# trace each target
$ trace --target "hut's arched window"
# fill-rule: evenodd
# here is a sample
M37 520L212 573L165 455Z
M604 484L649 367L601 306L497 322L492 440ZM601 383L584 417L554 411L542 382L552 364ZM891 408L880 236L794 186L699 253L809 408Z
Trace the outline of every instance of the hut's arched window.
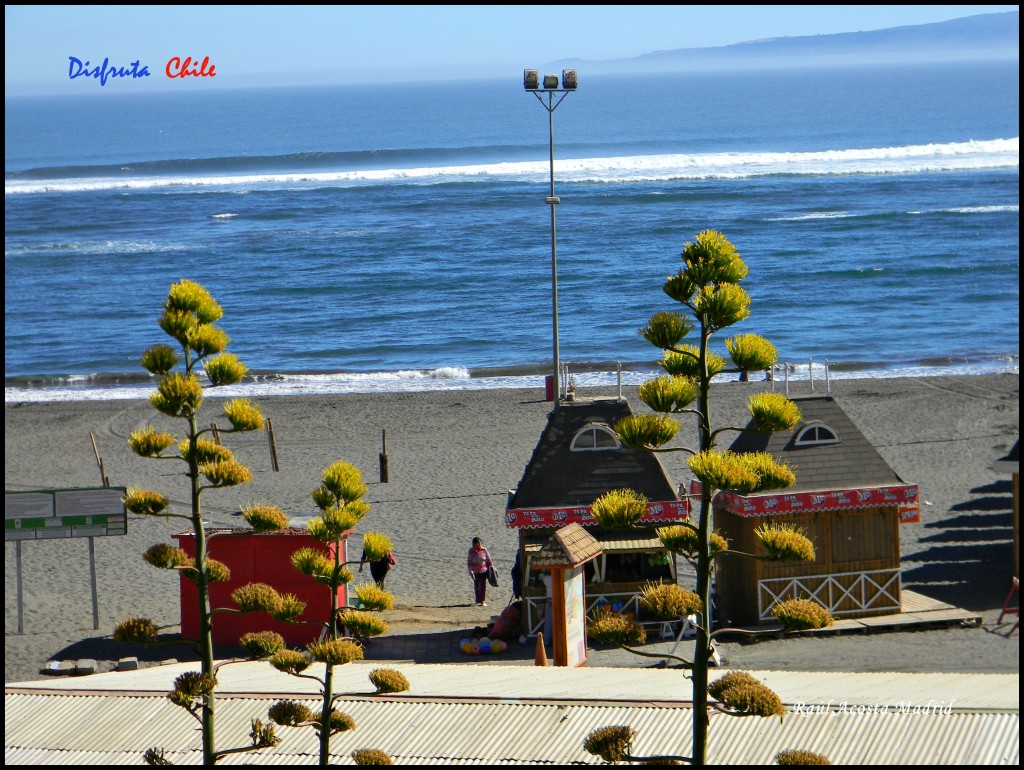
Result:
M574 451L606 451L619 449L620 443L614 431L606 425L591 424L583 427L573 437L570 449Z
M840 443L840 439L837 431L833 428L823 423L813 423L802 428L797 434L794 440L794 446L806 446L836 444Z

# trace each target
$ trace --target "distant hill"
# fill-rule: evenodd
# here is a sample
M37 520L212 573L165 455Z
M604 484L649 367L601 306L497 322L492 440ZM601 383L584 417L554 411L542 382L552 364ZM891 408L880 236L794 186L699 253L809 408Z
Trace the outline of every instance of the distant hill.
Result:
M727 46L659 51L627 59L605 60L566 59L547 65L553 69L576 68L587 74L631 73L691 70L813 66L860 63L891 63L921 61L952 61L970 59L1019 59L1019 10L1012 12L978 15L937 23L889 28L883 30L757 40Z

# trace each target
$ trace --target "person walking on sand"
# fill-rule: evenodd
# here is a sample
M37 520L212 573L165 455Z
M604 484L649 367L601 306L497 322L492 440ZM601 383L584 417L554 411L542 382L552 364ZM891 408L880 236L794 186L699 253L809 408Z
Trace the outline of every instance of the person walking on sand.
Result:
M490 555L479 537L474 537L467 556L467 567L474 582L475 601L477 606L486 607L486 590L488 579L488 571L493 565Z
M391 568L395 565L396 561L392 552L388 552L387 554L377 561L369 561L371 576L378 587L383 589L384 585L384 581ZM364 550L360 559L359 572L362 572L364 564L368 562L367 552Z

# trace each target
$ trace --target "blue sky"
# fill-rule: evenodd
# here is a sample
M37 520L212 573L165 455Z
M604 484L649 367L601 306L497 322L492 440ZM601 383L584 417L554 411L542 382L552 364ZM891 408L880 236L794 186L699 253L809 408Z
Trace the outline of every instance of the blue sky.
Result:
M171 57L209 58L216 68L217 78L189 79L206 87L269 85L307 85L336 82L502 77L564 58L600 60L631 57L659 50L719 46L765 38L853 32L936 22L978 14L1019 10L1017 5L724 6L57 6L5 6L5 94L80 92L99 81L69 78L69 56L100 65L106 57L113 66L129 67L136 59L151 70L149 79L108 81L106 90L168 86L164 68Z

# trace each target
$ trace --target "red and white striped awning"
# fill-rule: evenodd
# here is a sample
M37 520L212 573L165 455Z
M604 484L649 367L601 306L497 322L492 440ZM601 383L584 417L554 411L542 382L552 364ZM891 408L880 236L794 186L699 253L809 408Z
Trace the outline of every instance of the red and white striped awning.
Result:
M506 528L540 528L561 527L571 523L577 523L584 526L597 524L597 520L593 517L591 506L578 506L574 507L551 507L524 509L506 509L505 518ZM639 519L638 524L652 526L685 520L689 517L689 502L685 500L647 502L647 512Z
M743 517L759 517L790 514L809 511L835 511L884 506L898 506L901 523L919 522L919 489L917 485L905 484L874 487L787 493L783 491L766 494L745 496L734 493L721 491L716 494L713 501L715 507ZM692 480L690 490L693 495L701 495L701 482Z

